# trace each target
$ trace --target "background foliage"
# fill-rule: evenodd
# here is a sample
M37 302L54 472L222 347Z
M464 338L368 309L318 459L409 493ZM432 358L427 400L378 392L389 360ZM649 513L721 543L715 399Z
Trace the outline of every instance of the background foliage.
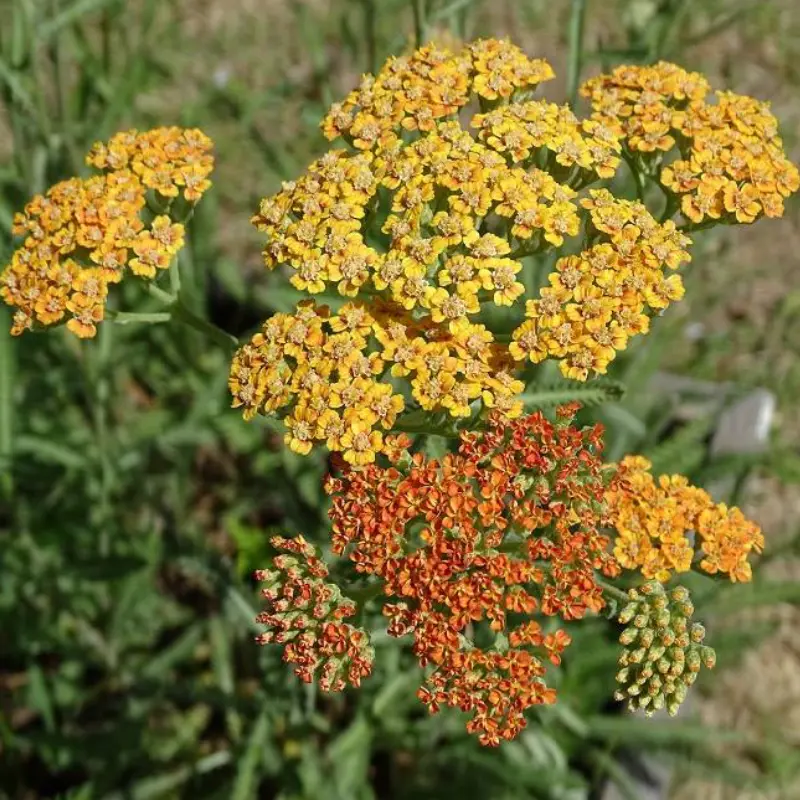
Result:
M452 712L430 718L413 695L420 678L415 661L400 644L378 631L376 671L360 691L327 698L296 681L275 650L252 645L258 598L250 573L269 559L269 533L301 531L324 545L326 526L322 454L300 459L284 449L278 429L263 419L246 425L228 406L226 357L196 333L174 326L103 325L98 340L85 344L59 332L10 340L5 310L0 308L0 642L0 797L198 797L360 800L364 798L589 798L610 778L624 796L636 796L625 753L632 748L668 749L693 771L787 795L800 760L779 720L757 729L711 731L697 722L630 719L610 703L616 655L613 626L598 618L573 627L576 644L555 677L560 702L535 714L523 736L497 751L480 748ZM549 57L560 76L551 96L571 94L580 76L623 61L679 60L685 67L721 72L728 87L781 102L798 81L789 3L668 0L569 1L391 0L159 3L149 0L3 0L0 4L0 255L9 253L12 211L54 181L83 171L82 156L92 142L126 126L201 125L217 141L216 187L199 206L179 265L195 310L237 336L247 333L267 314L293 306L296 293L261 268L257 237L246 222L260 198L297 173L324 145L316 125L325 107L364 72L421 35L510 35L531 53ZM797 413L791 406L800 382L796 328L800 294L778 273L778 289L763 290L762 271L776 270L785 252L749 244L747 230L697 242L687 297L622 359L614 376L628 385L627 395L587 384L588 415L606 423L609 457L646 452L658 470L688 473L699 483L733 474L735 491L751 471L769 486L800 482ZM764 570L752 586L732 589L698 578L699 616L712 614L721 668L732 668L775 627L758 616L747 625L724 623L747 607L800 603L800 586ZM764 457L713 457L708 445L719 409L746 387L765 384L777 394L782 415L774 446ZM700 406L690 391L663 392L651 379L666 365L705 379L732 379L737 387ZM771 46L740 57L744 73L718 61L718 43L730 36ZM564 384L547 380L528 389L542 407L563 400ZM793 555L796 537L767 530L773 562ZM800 111L796 103L776 109L793 150ZM771 230L792 237L798 224L797 204ZM145 311L148 300L126 283L123 304Z

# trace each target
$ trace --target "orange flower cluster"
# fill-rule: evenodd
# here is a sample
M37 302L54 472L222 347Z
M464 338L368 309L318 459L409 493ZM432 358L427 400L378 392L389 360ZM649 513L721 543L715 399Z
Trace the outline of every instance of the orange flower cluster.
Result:
M13 234L26 238L0 276L0 297L16 309L11 331L16 336L35 325L55 325L68 315L67 328L81 338L94 337L97 323L103 320L109 285L121 281L127 266L134 275L150 279L167 267L184 242L184 226L172 219L169 202L180 195L189 203L196 202L210 184L207 177L213 166L210 141L201 131L163 128L139 134L134 131L117 134L107 145L97 144L87 158L89 164L105 170L105 174L83 180L75 178L56 184L43 196L35 196L14 219ZM168 203L163 213L149 213L146 207L148 188Z
M716 221L751 223L761 216L781 217L784 209L784 200L800 188L800 172L786 158L776 120L765 103L729 92L716 92L717 103L707 103L706 96L710 87L703 77L663 61L651 67L624 66L585 82L581 92L591 99L597 121L610 127L617 126L623 130L627 147L648 159L656 156L654 166L658 166L664 154L677 150L677 157L660 172L662 186L681 198L681 210L686 218L697 224Z
M86 160L89 165L108 172L117 172L126 168L138 176L143 186L154 191L163 198L176 198L181 196L190 202L197 202L211 185L209 178L214 166L211 141L200 129L183 129L176 127L164 127L142 132L132 130L115 134L107 143L95 143Z
M751 552L762 552L764 537L759 527L745 517L738 508L715 503L706 491L689 485L687 479L681 475L660 476L657 483L649 471L651 464L641 456L628 456L620 463L615 477L605 494L612 526L618 531L613 554L624 568L640 570L645 577L666 581L675 573L686 572L691 568L697 550L700 568L711 574L721 573L728 575L731 581L751 581L752 569L747 560ZM698 541L692 542L692 532Z
M626 348L629 337L649 331L647 309L660 312L685 293L680 275L664 276L664 268L675 269L691 257L685 249L691 240L678 231L672 221L659 225L642 203L616 199L607 189L590 190L590 197L582 201L582 206L590 211L589 230L595 245L577 255L561 257L549 279L550 286L541 289L539 299L528 301L526 315L529 319L514 331L509 353L516 359L537 363L549 357L558 358L562 374L571 379L585 381L590 372L605 373L616 352Z
M278 555L273 560L274 569L256 571L256 579L267 584L261 592L269 607L255 619L269 629L257 637L258 644L276 643L284 645L283 661L294 664L294 673L308 684L318 676L320 687L325 691L341 691L348 683L357 687L371 672L374 655L367 632L342 621L356 613L355 603L342 597L337 585L323 581L328 575L328 570L312 546L301 536L289 539L276 536L271 539L272 546L292 555Z
M434 714L443 706L457 707L473 715L467 727L489 746L514 737L525 725L524 710L530 706L555 702L555 691L544 684L545 660L557 663L571 638L563 631L530 618L534 612L568 621L604 607L603 593L595 578L595 569L614 576L620 570L599 527L605 523L599 427L580 430L571 425L576 405L561 408L555 424L538 412L513 421L493 414L486 432L462 433L459 452L437 460L409 454L405 437L389 439L386 450L391 465L345 470L340 478L329 478L325 490L334 497L331 512L334 552L348 555L358 571L380 577L386 594L397 600L384 606L391 635L413 634L415 653L422 665L434 667L418 695ZM489 647L477 643L494 639Z

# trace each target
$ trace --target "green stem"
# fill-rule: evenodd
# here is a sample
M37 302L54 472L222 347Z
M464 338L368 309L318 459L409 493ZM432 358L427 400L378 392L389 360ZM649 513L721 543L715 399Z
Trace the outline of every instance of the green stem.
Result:
M238 347L239 343L235 337L194 312L183 303L180 298L160 288L153 282L148 282L146 286L148 293L166 306L169 318L176 320L196 330L229 351ZM155 322L161 322L166 321L163 316L156 314L154 319L132 319L128 321Z
M630 598L626 592L616 587L604 580L596 576L595 579L597 585L601 587L603 591L618 601L626 603L630 601Z
M720 220L710 218L700 223L688 222L683 225L678 226L678 230L682 232L691 233L705 230L714 226L720 224Z
M178 300L171 306L173 318L183 323L201 333L224 348L230 351L238 347L239 343L237 339L212 323L205 319L199 316L189 309Z
M177 298L173 295L157 286L154 282L146 282L146 290L150 295L164 304L171 305L176 302Z
M17 360L17 349L9 331L12 317L9 309L2 307L0 311L0 496L11 500L13 489L13 475L12 470L14 446L14 423L15 407L13 389L16 385L15 379ZM7 507L11 513L14 508L10 501Z
M412 0L412 6L414 21L414 31L416 46L418 48L424 44L426 36L426 23L425 0Z
M342 594L355 603L361 608L365 606L367 602L381 594L383 590L383 583L376 583L364 587L342 588Z
M669 192L662 186L660 182L655 181L664 193L666 201L664 209L658 221L662 224L671 219L679 207L679 201L677 195Z
M99 500L97 508L97 520L99 531L99 551L101 556L109 556L111 548L110 530L113 514L111 497L114 480L114 466L110 457L110 447L108 418L111 390L108 365L112 362L112 349L113 337L111 327L101 325L98 336L98 347L92 350L91 369L92 386L90 387L91 409L99 465Z
M106 316L107 320L119 324L143 323L148 324L153 324L167 322L173 318L171 312L155 312L151 313L141 312L115 312L107 311Z
M567 95L570 105L574 105L577 98L582 63L584 26L586 9L586 0L572 0L569 33L569 55L567 85Z
M176 256L172 261L169 268L169 273L171 294L177 298L180 294L181 285L180 264L180 256Z
M634 179L636 190L637 198L641 203L645 203L645 193L646 187L644 174L639 170L634 158L624 147L621 155L628 165Z
M363 8L364 22L364 35L366 42L367 72L374 73L377 68L377 21L376 6L377 0L361 0Z
M519 260L528 256L537 254L540 249L540 244L539 237L535 236L536 241L533 246L521 247L509 254L508 258Z
M70 169L77 174L83 166L83 160L75 142L73 121L70 104L70 88L68 84L63 52L66 42L65 37L57 37L52 46L51 55L54 72L54 80L56 87L56 100L61 129L70 163ZM52 3L53 13L57 11L58 3Z

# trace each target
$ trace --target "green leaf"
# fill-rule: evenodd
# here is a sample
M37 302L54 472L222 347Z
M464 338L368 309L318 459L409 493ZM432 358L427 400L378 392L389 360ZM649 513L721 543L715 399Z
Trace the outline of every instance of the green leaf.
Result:
M180 663L191 656L203 638L205 631L205 625L203 621L198 621L190 627L172 644L160 652L148 663L141 669L141 675L146 678L152 678L158 676L162 676Z
M584 52L583 42L587 0L571 0L571 11L569 29L569 50L567 84L567 97L570 104L574 104L577 98L582 64L582 59Z
M16 452L21 455L28 455L46 462L56 464L69 469L83 469L87 464L86 454L59 443L37 436L23 435L17 438L15 448Z
M148 800L174 796L171 792L179 787L195 776L201 776L227 765L232 759L231 753L226 750L219 750L200 759L195 764L144 779L134 784L123 792L118 792L106 796L104 800Z
M479 1L477 0L452 0L441 8L433 12L430 17L430 21L433 22L444 20L460 11L466 10L470 6Z
M262 629L255 620L259 613L242 594L238 590L233 587L228 587L228 599L231 605L241 620L246 621L249 628L260 633Z
M333 778L338 797L345 798L354 798L359 796L367 782L367 775L370 757L370 746L372 738L372 729L365 716L359 715L351 725L331 743L327 750L327 758L333 769Z
M420 676L407 672L400 672L387 682L376 695L372 704L372 714L379 719L383 718L399 699L407 697L413 697L413 690L420 680Z
M77 0L40 25L35 32L38 39L41 43L45 43L57 34L66 26L78 21L85 15L99 11L108 6L118 5L123 8L120 0Z
M702 462L707 452L706 440L714 426L715 420L712 415L707 415L690 421L661 443L647 450L643 454L651 461L653 474L675 473L686 474L697 468Z
M721 743L746 744L752 740L753 735L747 732L730 730L724 730L697 723L687 722L675 719L654 717L649 719L627 715L617 716L599 715L585 718L591 734L606 739L613 739L642 748L696 747L704 749Z
M28 670L28 701L32 709L38 711L44 720L47 733L53 733L56 728L55 712L52 700L45 676L41 668L34 664Z
M763 606L772 606L782 603L800 604L800 583L788 581L764 582L757 580L752 583L732 585L717 593L712 600L702 605L702 613L707 614L712 614L724 616L737 613L745 609Z
M257 797L257 785L258 769L262 752L266 745L270 730L269 721L266 711L262 711L255 723L243 756L239 762L231 800L247 800Z
M76 574L82 580L102 582L115 582L120 579L127 577L143 569L147 564L146 560L140 557L132 555L113 555L105 557L100 557L75 563L74 567Z
M609 403L603 407L600 417L607 427L615 426L619 428L636 440L642 440L647 434L647 426L643 421L624 406L617 403Z
M37 112L36 106L31 96L20 79L19 74L11 68L0 58L0 83L4 83L8 89L11 95L28 115L35 116Z
M213 667L218 686L225 694L232 696L234 692L234 670L233 657L229 635L222 618L217 614L209 620L209 630L211 642L211 655ZM231 735L234 740L238 740L241 734L242 722L240 715L231 709L226 715L226 721Z
M526 407L536 409L553 407L566 403L576 401L588 407L619 400L624 396L625 388L621 383L610 380L603 380L586 383L567 381L560 382L550 385L535 385L532 391L524 393L520 397Z
M258 301L268 308L278 312L287 313L293 312L300 301L309 299L309 295L299 291L289 286L272 285L268 286L258 286L253 289L253 293ZM329 305L334 311L346 302L347 298L336 294L328 293L314 294L314 299L320 304Z
M425 443L424 447L426 455L431 459L441 460L448 452L448 439L442 436L432 435L425 436Z
M5 308L0 308L0 490L10 494L11 488L11 475L10 471L14 447L13 435L14 429L14 407L12 393L15 381L15 362L16 358L15 345L9 332L11 321L11 315L9 310Z
M590 752L590 758L599 768L602 774L613 782L627 800L641 800L640 788L632 777L613 756L597 748L593 748Z

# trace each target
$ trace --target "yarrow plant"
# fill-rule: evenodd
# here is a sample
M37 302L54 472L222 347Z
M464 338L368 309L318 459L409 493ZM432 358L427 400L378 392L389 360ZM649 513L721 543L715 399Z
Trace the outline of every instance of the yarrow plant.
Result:
M589 118L533 96L539 84L554 77L548 62L530 58L508 41L480 40L454 50L431 44L387 63L329 111L321 126L327 138L342 141L262 203L252 222L265 235L264 262L307 296L289 313L275 314L233 354L228 385L246 420L265 413L282 419L287 447L304 456L319 446L330 451L331 566L304 537L271 540L279 555L255 577L264 584L261 644L279 644L300 678L336 692L369 676L374 656L365 622L367 606L379 600L391 637L409 636L425 677L417 695L433 714L448 706L470 714L467 728L488 746L517 736L529 707L556 702L546 675L571 643L570 626L587 615L606 614L622 624L618 698L636 709L677 711L701 665L715 663L685 587L664 588L674 575L693 570L738 582L752 579L750 557L765 545L759 527L678 475L653 478L647 460L630 455L617 464L602 462L603 429L579 427L576 402L559 407L553 419L526 405L524 391L544 362L553 361L567 381L584 382L607 372L620 352L685 291L680 272L690 260L691 233L718 224L742 224L783 214L783 201L800 187L766 104L725 91L710 98L707 79L671 64L624 68L590 79L580 90L592 105ZM24 240L0 278L3 299L16 308L13 333L62 322L78 336L94 336L109 286L129 272L146 279L177 317L230 346L232 338L181 311L178 280L171 295L156 285L183 242L183 222L209 183L211 142L199 132L172 128L121 134L94 148L87 161L104 174L60 184L29 204L14 226ZM458 449L434 458L419 446L429 434L456 438ZM637 200L614 194L626 170L634 177ZM350 571L359 579L348 587L334 577Z

